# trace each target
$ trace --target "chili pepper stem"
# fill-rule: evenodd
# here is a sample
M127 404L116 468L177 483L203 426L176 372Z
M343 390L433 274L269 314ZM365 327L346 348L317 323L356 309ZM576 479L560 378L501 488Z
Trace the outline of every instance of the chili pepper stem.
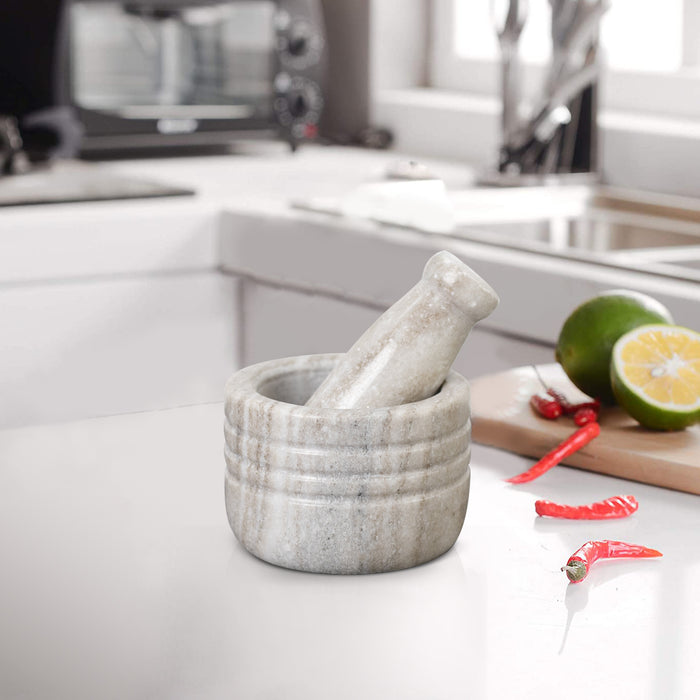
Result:
M576 560L562 567L560 570L566 573L568 579L573 583L581 582L587 573L587 568L584 562Z

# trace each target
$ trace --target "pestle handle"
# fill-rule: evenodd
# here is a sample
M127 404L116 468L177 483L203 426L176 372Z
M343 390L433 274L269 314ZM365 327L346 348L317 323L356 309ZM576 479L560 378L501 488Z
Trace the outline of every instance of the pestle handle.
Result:
M469 267L448 251L441 251L430 258L425 267L421 280L372 324L344 356L307 402L307 406L314 408L375 408L402 404L427 398L435 393L443 383L457 354L475 323L489 315L496 307L499 300L493 289Z

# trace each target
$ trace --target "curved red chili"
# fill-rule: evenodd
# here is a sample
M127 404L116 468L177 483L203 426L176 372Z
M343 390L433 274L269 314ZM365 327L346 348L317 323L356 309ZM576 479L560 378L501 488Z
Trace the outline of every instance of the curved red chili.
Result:
M535 509L538 515L559 518L569 519L592 520L620 518L629 516L638 509L638 502L632 495L621 495L612 497L601 501L585 505L574 506L561 504L546 500L536 500Z
M562 415L562 408L556 400L544 397L538 394L534 394L530 399L530 405L538 415L551 420L558 418Z
M583 580L589 572L591 566L600 559L637 558L646 558L663 556L661 552L644 546L617 541L605 540L601 541L588 541L572 555L562 569L572 583L577 583Z
M537 462L527 471L506 480L507 482L515 484L525 483L533 480L541 475L583 447L600 434L600 425L596 422L590 422L580 428Z

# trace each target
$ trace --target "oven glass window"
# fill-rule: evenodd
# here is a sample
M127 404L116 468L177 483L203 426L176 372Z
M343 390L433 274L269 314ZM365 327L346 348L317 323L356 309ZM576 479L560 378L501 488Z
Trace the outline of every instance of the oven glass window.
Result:
M78 2L72 5L70 13L71 35L71 79L73 100L78 106L135 119L267 119L272 113L271 98L275 56L274 2L262 0L239 0L217 4L188 4L171 0L135 2Z

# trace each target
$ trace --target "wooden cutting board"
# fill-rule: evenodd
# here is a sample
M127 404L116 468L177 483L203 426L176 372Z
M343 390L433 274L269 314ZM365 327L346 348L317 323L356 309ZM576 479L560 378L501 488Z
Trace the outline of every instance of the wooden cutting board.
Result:
M696 494L700 494L700 426L676 432L658 432L643 428L618 407L602 407L600 415L601 435L562 463L600 473ZM538 417L529 405L530 395L543 390L532 366L526 366L472 380L472 435L475 442L500 448L538 459L577 429L571 418L565 416L553 421ZM563 391L574 401L586 399L572 384L558 364L537 366L538 371L547 384Z

